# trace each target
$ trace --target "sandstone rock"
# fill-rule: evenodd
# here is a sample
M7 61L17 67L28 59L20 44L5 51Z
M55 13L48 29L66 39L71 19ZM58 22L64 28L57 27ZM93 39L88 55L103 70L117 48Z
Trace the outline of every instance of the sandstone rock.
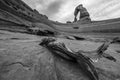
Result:
M32 35L19 33L15 33L6 31L0 31L0 72L0 80L79 80L89 80L87 76L86 77L80 68L76 63L65 60L58 56L53 54L45 48L41 46L39 46L40 40L41 42L42 37L40 37ZM119 48L118 45L111 45L110 50L109 48L108 53L117 58L117 62L116 63L108 61L109 60L103 59L93 65L97 68L97 70L100 80L113 80L120 79L120 77L119 72L120 74L119 65L120 67L119 62L120 62L119 58L119 54L116 54L113 49L113 51L109 51L112 50L114 46L114 49ZM95 48L101 44L87 41L75 41L60 39L60 41L62 41L72 49L75 50L83 49L86 50L86 49L90 50Z
M34 24L36 28L33 32L39 31L38 29L42 28L41 31L52 34L54 33L58 34L54 37L58 37L58 40L64 42L71 49L75 51L82 50L95 50L99 45L100 47L102 41L95 40L97 39L91 41L89 40L85 41L83 37L91 37L89 38L94 37L101 39L99 38L107 38L119 37L120 29L119 24L120 26L120 19L107 20L101 21L93 21L89 23L82 24L78 22L69 24L54 22L48 19L37 11L33 10L26 4L20 0L0 0L0 80L89 80L87 76L85 76L80 68L76 63L65 60L58 56L52 54L51 52L44 48L39 45L40 42L43 37L41 36L37 36L36 34L32 35L31 34L27 34L30 27L33 27L33 23ZM101 60L94 64L94 65L97 69L97 70L100 80L119 80L120 78L120 68L119 70L120 62L120 53L119 55L120 45L118 44L112 44L106 52L113 56L117 59L117 63L111 62L103 58ZM73 29L73 27L77 27L77 29ZM116 40L119 44L120 40ZM80 39L77 42L76 39ZM60 34L63 33L62 35ZM51 36L46 36L49 37ZM67 40L70 39L72 40Z

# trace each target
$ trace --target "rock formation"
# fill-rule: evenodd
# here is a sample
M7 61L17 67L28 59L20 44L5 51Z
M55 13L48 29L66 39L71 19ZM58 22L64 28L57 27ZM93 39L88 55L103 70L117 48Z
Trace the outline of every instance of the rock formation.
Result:
M104 43L102 42L108 41L112 39L114 39L114 37L118 37L115 43L110 44L110 45L105 52L106 53L112 56L116 59L116 62L111 61L105 58L101 58L98 62L93 63L94 67L95 67L99 77L99 80L120 80L120 67L119 69L120 63L120 44L119 46L120 40L120 18L116 19L107 20L99 21L93 21L90 23L84 23L78 22L66 24L67 23L62 23L49 20L49 18L43 14L41 14L36 10L34 10L22 1L20 0L0 0L0 80L89 80L89 77L85 75L83 71L81 70L80 66L73 61L69 61L64 59L57 55L55 55L44 47L39 45L42 39L46 37L54 37L58 39L58 42L61 42L68 46L71 50L76 52L79 51L87 51L87 52L96 50L100 46ZM91 55L92 57L92 54L88 54ZM86 55L85 52L84 55Z

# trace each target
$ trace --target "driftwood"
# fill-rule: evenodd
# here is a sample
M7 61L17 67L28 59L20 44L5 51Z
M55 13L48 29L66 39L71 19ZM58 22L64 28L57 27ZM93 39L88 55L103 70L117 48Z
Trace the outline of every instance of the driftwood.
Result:
M65 59L70 60L68 61L73 61L79 64L81 69L82 71L83 69L83 71L90 79L91 80L99 80L99 79L96 69L93 65L89 57L85 56L82 54L78 52L71 51L66 47L64 43L55 43L56 39L52 38L44 38L40 44L42 46L46 47L47 49L53 53L57 54L64 58Z

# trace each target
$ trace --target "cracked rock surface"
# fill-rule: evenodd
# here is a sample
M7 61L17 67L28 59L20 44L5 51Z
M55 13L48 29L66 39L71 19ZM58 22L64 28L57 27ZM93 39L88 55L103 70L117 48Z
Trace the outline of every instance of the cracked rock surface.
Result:
M11 32L0 30L0 80L89 80L89 79L81 70L78 65L78 64L71 62L65 60L53 54L43 47L39 45L40 42L43 37L39 36L31 35L28 34ZM120 44L111 44L109 48L106 52L113 56L117 59L117 62L112 62L104 58L100 59L98 62L94 63L95 68L96 67L100 80L120 80L120 53L116 52L116 51L120 50ZM61 41L65 43L68 47L75 51L81 50L85 50L90 51L97 49L102 43L97 42L85 41L79 41L63 39L59 39L59 41Z

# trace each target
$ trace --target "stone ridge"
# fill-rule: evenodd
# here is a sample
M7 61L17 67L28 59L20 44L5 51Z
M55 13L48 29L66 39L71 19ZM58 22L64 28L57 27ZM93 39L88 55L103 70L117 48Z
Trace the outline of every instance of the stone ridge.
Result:
M46 20L49 18L45 15L40 14L37 10L34 9L34 10L31 8L21 0L1 0L0 3L0 10L4 10L0 12L0 13L4 11L6 13L10 14L11 15L15 15L11 17L13 17L19 20L20 21L21 20L23 22L23 24L28 25L29 24L30 25L34 22L42 22L42 20ZM27 24L24 23L25 21ZM16 22L16 20L13 21Z

